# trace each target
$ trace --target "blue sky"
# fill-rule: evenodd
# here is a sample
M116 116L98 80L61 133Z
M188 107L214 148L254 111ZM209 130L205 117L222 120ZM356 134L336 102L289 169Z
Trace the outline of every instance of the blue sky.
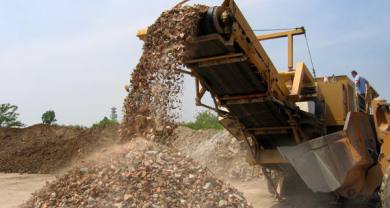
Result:
M125 92L122 87L128 82L131 71L137 63L141 53L142 43L135 36L136 30L152 23L162 11L170 8L178 2L168 0L160 1L98 0L91 1L61 0L38 0L30 1L12 0L0 0L0 103L9 102L18 106L22 121L28 124L39 123L41 114L48 109L55 110L59 124L73 124L90 125L109 113L112 106L121 108ZM247 0L236 0L253 29L306 27L315 65L318 75L348 74L353 68L369 80L384 98L390 99L390 90L387 89L390 69L390 12L390 1L386 0L365 1L361 0L331 1ZM278 69L285 69L287 65L286 48L285 40L268 41L263 44ZM199 109L194 107L193 87L191 79L186 79L184 102L183 120L190 120ZM304 61L310 65L303 36L295 39L295 62ZM203 1L197 0L190 3L206 3L210 5L218 5L221 1Z

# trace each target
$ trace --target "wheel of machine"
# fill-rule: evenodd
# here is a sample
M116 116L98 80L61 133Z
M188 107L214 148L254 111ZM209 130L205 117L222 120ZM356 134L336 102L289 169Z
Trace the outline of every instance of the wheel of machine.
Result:
M382 208L390 208L390 176L389 178L390 172L390 167L388 168L387 168L386 172L383 178L381 188L380 194L382 206Z
M200 31L201 29L201 34L204 35L216 33L223 33L223 30L220 24L219 18L223 10L221 7L217 6L218 7L210 7L206 13L202 21Z

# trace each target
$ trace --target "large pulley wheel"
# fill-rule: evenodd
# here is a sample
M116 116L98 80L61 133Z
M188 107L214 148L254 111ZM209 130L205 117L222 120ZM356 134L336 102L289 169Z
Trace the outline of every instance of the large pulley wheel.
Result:
M380 196L381 198L382 208L390 208L390 176L390 167L388 167L386 172L383 178L381 188Z
M206 35L216 33L223 33L223 29L220 23L220 21L219 19L223 11L222 7L217 6L215 7L210 7L206 13L201 23L201 31L202 35Z

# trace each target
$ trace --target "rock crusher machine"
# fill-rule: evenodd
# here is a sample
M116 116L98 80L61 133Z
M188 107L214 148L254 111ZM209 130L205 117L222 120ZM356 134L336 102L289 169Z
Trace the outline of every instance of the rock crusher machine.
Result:
M390 142L389 105L383 100L379 100L376 91L370 86L366 98L367 106L359 106L354 83L346 76L314 77L304 63L299 63L293 69L293 37L305 33L304 28L264 35L256 35L233 0L225 0L221 6L209 7L199 24L199 34L188 47L189 59L186 64L189 69L188 73L195 77L196 93L196 104L216 111L220 117L220 123L240 141L245 141L249 148L251 162L262 166L266 176L269 169L283 173L276 185L271 177L267 177L272 191L279 197L284 179L293 174L298 174L307 187L316 192L334 193L338 196L349 198L372 195L381 191L385 208L390 207L390 190L387 175L390 158ZM260 42L266 40L284 37L288 38L288 71L278 71L273 64ZM209 106L202 103L202 98L209 91L215 106ZM140 30L138 37L146 36L147 30Z

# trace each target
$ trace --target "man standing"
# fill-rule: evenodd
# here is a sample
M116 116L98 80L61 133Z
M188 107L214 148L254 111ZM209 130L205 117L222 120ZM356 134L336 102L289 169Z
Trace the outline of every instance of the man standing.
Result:
M369 84L367 80L359 75L358 75L357 71L353 70L351 73L351 74L354 79L356 87L356 91L358 96L359 104L360 109L365 109L365 103L366 93L369 86Z

